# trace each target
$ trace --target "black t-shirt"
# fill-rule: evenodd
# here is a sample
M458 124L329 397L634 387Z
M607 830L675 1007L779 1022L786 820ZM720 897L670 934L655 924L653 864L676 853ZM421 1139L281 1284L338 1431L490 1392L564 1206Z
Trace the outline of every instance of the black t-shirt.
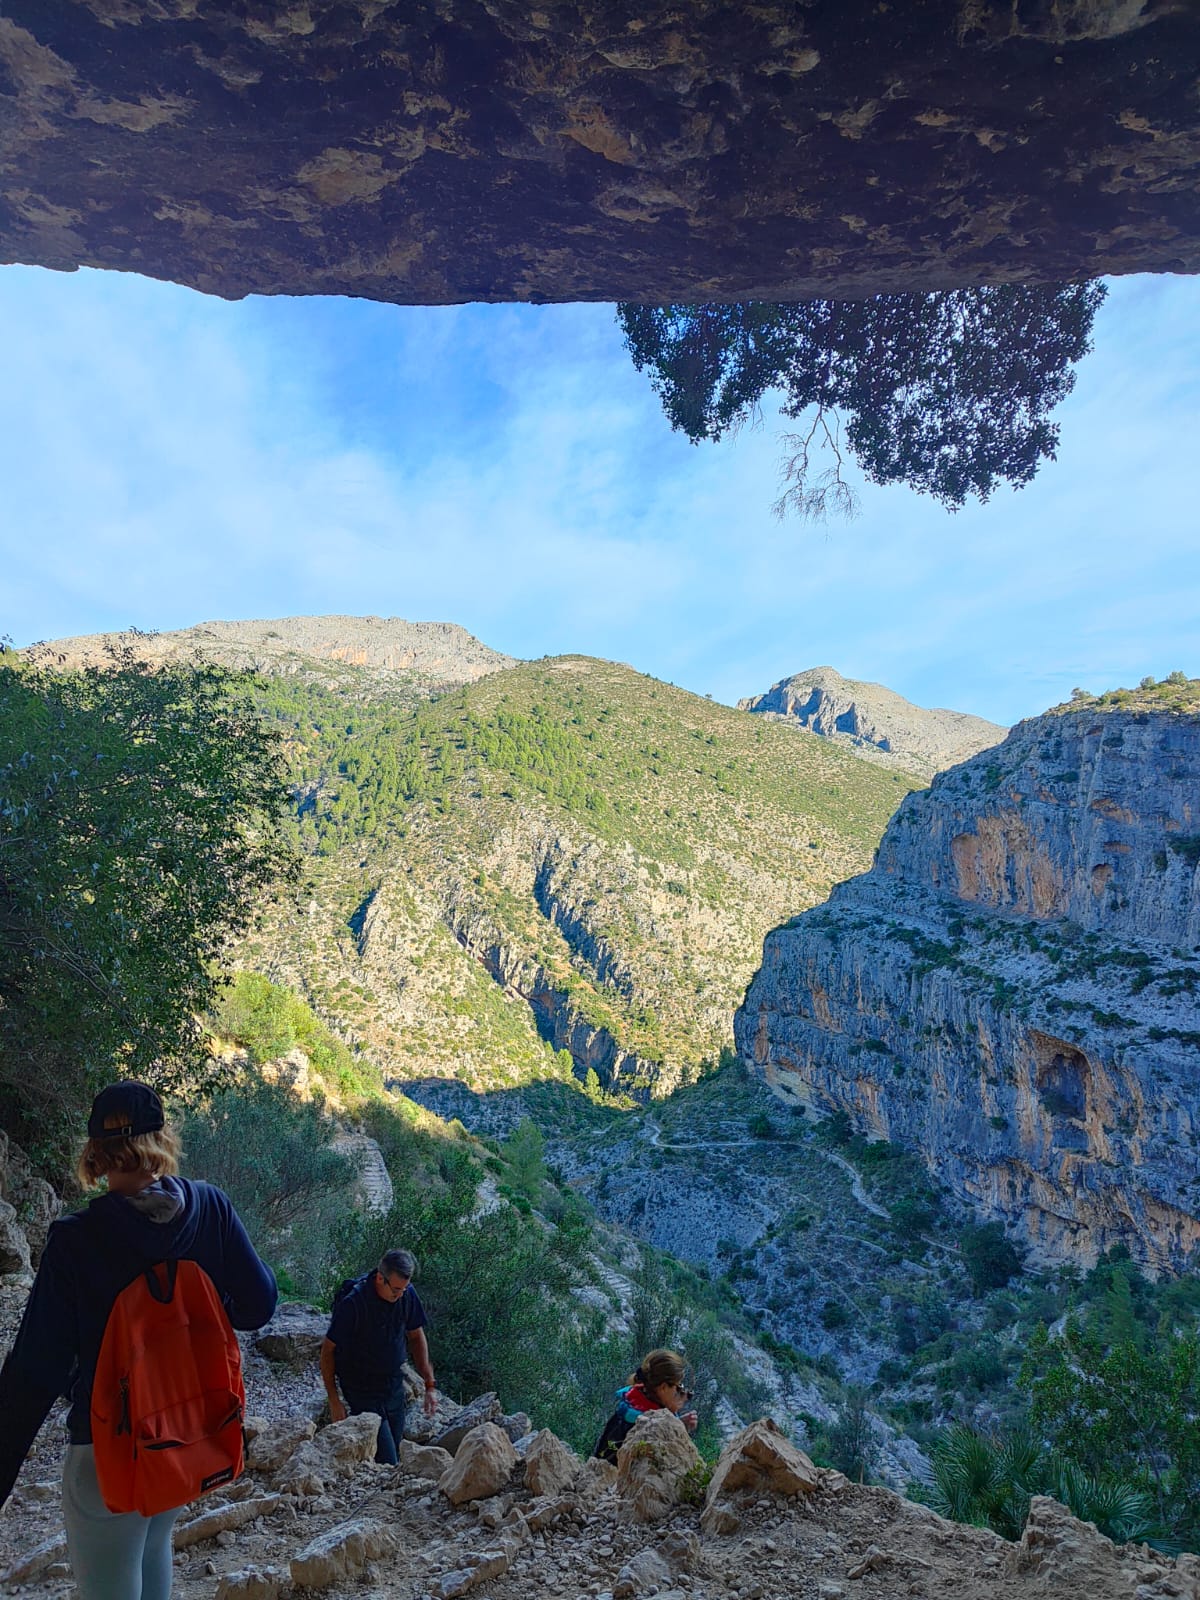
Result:
M353 1288L335 1305L326 1337L335 1345L335 1371L342 1385L371 1393L388 1393L400 1382L402 1364L407 1356L407 1333L427 1325L426 1313L412 1284L396 1303L383 1299L376 1290L374 1271L359 1279Z

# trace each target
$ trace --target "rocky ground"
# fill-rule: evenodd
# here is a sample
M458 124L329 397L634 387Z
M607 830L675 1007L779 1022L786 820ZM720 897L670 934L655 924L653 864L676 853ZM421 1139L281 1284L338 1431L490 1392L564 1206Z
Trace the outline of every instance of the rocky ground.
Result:
M890 1600L894 1596L988 1600L1088 1593L1092 1600L1196 1600L1200 1593L1200 1559L1186 1555L1173 1562L1143 1547L1118 1549L1050 1501L1036 1500L1021 1544L1009 1544L987 1530L957 1526L885 1489L862 1487L814 1466L766 1421L753 1424L728 1444L708 1485L682 1426L663 1412L642 1422L623 1448L617 1469L580 1461L546 1430L534 1433L527 1417L503 1417L494 1395L462 1410L446 1399L434 1424L417 1416L399 1468L373 1464L373 1423L361 1417L312 1432L319 1392L312 1360L317 1321L293 1310L283 1336L248 1353L252 1468L241 1482L185 1510L176 1531L176 1591L183 1600L266 1600L319 1589L333 1600L369 1593L415 1600L450 1600L473 1591L483 1600L518 1600L540 1591L581 1600L630 1600L657 1593L659 1600L783 1600ZM67 1600L73 1590L61 1540L57 1491L59 1431L48 1427L0 1524L0 1580L8 1593ZM293 1363L265 1359L263 1347Z

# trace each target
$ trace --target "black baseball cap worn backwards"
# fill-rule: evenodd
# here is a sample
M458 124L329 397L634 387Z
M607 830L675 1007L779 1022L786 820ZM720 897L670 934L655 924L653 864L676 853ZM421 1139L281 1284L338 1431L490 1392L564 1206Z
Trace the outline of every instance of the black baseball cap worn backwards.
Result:
M123 1081L104 1088L94 1099L87 1125L88 1137L95 1139L128 1137L160 1131L164 1126L165 1119L161 1100L156 1092L147 1085L134 1081ZM106 1118L119 1114L127 1120L119 1127L105 1127Z

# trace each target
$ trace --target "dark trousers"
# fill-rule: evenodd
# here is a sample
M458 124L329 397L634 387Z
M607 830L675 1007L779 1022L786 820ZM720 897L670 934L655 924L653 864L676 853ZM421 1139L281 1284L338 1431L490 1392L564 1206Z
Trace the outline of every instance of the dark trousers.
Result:
M380 1423L375 1460L380 1463L394 1465L398 1463L398 1447L404 1435L406 1401L403 1386L399 1386L389 1394L372 1393L349 1388L343 1383L343 1396L351 1414L374 1413L380 1416Z

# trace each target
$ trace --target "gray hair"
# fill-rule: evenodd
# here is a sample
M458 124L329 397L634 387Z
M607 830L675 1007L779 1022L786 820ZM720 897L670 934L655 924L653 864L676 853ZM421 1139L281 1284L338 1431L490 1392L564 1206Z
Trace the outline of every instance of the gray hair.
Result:
M383 1254L379 1265L385 1277L392 1275L411 1280L416 1276L417 1262L412 1253L404 1249L390 1249Z

